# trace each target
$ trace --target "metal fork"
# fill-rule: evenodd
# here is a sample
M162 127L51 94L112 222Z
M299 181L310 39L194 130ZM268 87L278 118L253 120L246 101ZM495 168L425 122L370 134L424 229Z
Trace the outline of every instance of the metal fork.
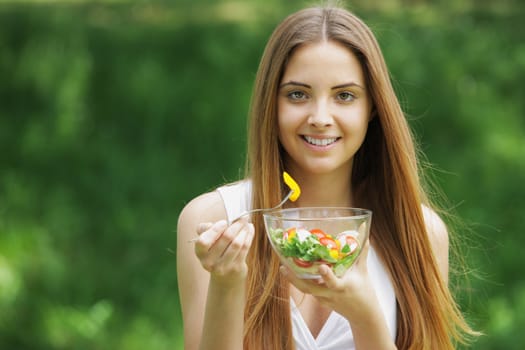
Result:
M274 210L280 208L290 197L293 193L295 191L291 190L284 198L280 203L275 206L271 208L262 208L254 209L246 211L238 216L230 222L229 221L229 225L231 225L247 215L250 215L254 213ZM196 237L196 238L189 240L188 243L192 243L196 242L199 238L200 237Z

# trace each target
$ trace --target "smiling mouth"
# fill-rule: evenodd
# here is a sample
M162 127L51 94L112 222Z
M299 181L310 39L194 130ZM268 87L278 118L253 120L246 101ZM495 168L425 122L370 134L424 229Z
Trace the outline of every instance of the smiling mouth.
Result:
M340 137L326 138L315 138L308 136L304 135L303 138L306 142L312 145L319 146L326 146L330 145L334 143L338 140L340 139Z

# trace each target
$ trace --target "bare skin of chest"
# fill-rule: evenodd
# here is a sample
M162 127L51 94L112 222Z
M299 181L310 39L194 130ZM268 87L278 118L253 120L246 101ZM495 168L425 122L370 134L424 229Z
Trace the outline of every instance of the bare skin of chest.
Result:
M312 296L301 292L292 285L290 291L295 304L299 310L303 319L308 327L315 340L320 332L327 320L332 310L323 306Z

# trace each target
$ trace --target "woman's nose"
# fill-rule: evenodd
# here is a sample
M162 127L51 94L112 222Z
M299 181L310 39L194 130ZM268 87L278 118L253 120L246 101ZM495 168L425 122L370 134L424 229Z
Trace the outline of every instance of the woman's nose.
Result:
M330 112L330 109L327 102L322 101L316 103L310 114L308 118L308 123L316 127L320 128L329 126L333 124L333 118Z

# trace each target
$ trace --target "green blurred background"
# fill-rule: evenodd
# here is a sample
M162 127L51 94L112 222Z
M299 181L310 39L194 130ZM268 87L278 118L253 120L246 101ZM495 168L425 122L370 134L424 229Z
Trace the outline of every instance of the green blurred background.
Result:
M243 172L246 118L253 80L263 47L274 26L288 13L313 2L268 0L234 1L189 0L183 1L0 1L0 349L182 349L182 329L177 289L175 251L177 214L191 198L222 183L240 178ZM430 161L435 165L434 176L449 198L450 205L466 225L457 232L465 241L465 257L472 271L469 285L454 285L474 327L487 333L474 344L473 349L522 349L525 340L525 282L523 276L525 237L525 23L525 7L520 0L380 1L355 1L348 6L369 23L382 45L399 97Z

